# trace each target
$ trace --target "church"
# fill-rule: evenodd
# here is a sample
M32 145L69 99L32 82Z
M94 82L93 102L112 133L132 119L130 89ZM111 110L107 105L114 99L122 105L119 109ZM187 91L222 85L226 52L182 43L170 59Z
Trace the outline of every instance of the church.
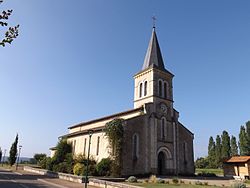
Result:
M74 155L82 154L87 156L89 140L88 130L94 130L91 139L90 155L98 162L103 158L109 157L110 150L108 141L103 131L106 123L118 118L122 118L125 123L123 124L125 141L122 146L123 150L122 157L122 175L128 176L129 175L149 174L166 175L189 175L194 174L194 161L193 144L194 134L179 122L179 112L173 106L173 79L174 75L169 71L165 67L157 37L155 27L153 27L151 38L147 50L142 68L139 72L134 75L134 108L130 110L121 112L111 115L69 126L69 133L63 136L68 142L72 143L73 151ZM51 156L55 152L52 147Z

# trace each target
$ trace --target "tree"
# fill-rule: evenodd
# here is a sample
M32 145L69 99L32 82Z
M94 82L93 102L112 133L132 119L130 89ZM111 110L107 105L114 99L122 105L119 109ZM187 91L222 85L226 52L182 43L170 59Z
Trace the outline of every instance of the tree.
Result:
M37 163L40 163L45 157L46 159L46 154L42 153L38 154L34 154L33 158L35 159Z
M2 160L2 151L0 146L0 163Z
M197 158L197 160L195 162L195 167L198 168L202 168L202 169L210 167L209 166L209 161L207 157L203 158L205 157L199 157L201 158Z
M15 163L17 156L17 149L18 139L18 135L17 133L15 140L10 149L9 156L9 162L11 166Z
M5 35L1 41L0 42L0 46L3 46L4 47L6 43L7 43L11 44L14 39L18 36L18 31L19 25L13 27L9 27L5 33ZM2 11L2 13L0 13L0 26L2 27L6 27L8 26L8 22L7 21L11 15L13 11L14 10L8 10L6 11ZM0 4L3 3L3 0L0 0Z
M216 168L215 159L216 159L215 152L215 144L214 140L212 136L210 136L209 140L208 151L208 155L209 167L212 168Z
M69 152L72 156L72 145L68 143L66 139L61 139L58 143L56 147L56 151L54 156L53 159L56 165L57 164L58 164L65 161L67 158L67 154L69 154Z
M222 142L221 155L222 159L226 159L230 157L231 151L230 142L230 138L228 132L224 130L222 134Z
M247 155L250 155L250 121L246 122L246 128L247 140L248 150Z
M248 155L248 147L249 147L248 145L247 134L244 126L242 126L240 127L239 140L239 145L240 153L241 157L243 155Z
M231 138L231 156L237 156L238 154L238 148L237 144L236 137L232 135Z
M220 135L217 135L216 137L215 152L215 160L217 168L220 167L221 167L222 163L221 158L221 150L222 146L221 143L221 139Z

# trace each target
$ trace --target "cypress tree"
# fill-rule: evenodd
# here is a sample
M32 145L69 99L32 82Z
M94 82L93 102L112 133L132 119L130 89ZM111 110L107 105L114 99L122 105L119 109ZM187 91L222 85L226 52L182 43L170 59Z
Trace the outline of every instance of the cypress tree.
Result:
M9 162L11 166L15 163L17 155L17 149L18 139L18 135L17 133L15 140L10 149L9 156Z
M221 146L222 148L221 144L221 140L220 135L217 135L216 140L215 150L215 154L216 160L215 158L217 168L220 167L221 167Z
M240 154L241 156L248 155L248 145L247 134L244 126L242 126L240 127L239 140L239 144Z
M247 142L248 150L247 155L250 155L250 121L249 121L247 122L246 123L246 130L247 138Z
M222 134L222 144L221 153L221 157L222 159L226 159L230 157L231 151L230 142L230 138L228 132L224 130Z
M238 148L236 140L236 137L232 135L231 138L231 156L237 156L238 154Z
M210 136L209 140L208 151L208 155L209 167L212 168L216 168L215 159L216 159L215 152L215 144L214 140L212 136Z
M2 162L2 151L0 147L0 162Z

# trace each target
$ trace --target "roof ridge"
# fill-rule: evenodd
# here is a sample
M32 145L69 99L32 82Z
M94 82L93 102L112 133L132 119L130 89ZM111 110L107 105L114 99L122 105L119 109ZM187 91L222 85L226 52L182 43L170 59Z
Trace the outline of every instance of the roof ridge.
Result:
M101 121L102 120L111 118L119 116L126 114L133 113L131 112L141 111L143 110L143 106L141 106L141 107L125 111L120 112L110 115L105 116L98 118L83 122L78 123L72 126L68 127L68 129L70 129L85 125L91 123L98 121Z

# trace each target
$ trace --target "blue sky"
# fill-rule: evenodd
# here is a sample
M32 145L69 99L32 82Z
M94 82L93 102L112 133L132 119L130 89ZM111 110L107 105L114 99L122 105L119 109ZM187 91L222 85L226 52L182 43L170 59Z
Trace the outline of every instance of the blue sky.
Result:
M57 142L57 137L68 132L67 128L76 123L126 110L133 108L133 75L141 69L152 30L152 14L157 17L156 29L166 68L174 74L174 93L175 107L180 113L180 121L188 127L195 135L195 157L206 155L209 135L215 136L225 130L238 137L239 127L250 119L250 78L249 74L250 66L250 1L246 0L239 1L223 0L164 0L125 0L76 0L72 1L52 0L37 1L31 0L6 0L0 7L0 11L11 7L14 11L10 19L10 25L20 24L20 35L12 44L0 49L0 142L0 148L9 150L17 132L19 133L23 156L31 157L35 153L49 153L48 148L54 146ZM4 33L1 27L0 34Z

